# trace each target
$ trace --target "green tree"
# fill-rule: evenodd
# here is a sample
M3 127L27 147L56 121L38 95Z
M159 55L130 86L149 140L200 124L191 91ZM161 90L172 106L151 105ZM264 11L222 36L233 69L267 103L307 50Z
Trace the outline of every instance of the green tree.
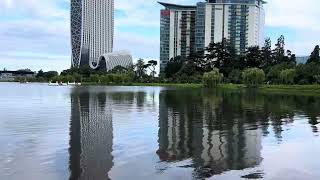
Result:
M45 76L44 75L44 73L42 69L40 70L39 70L36 76L37 78Z
M148 61L149 66L148 67L151 72L151 76L154 77L155 77L156 73L156 67L158 63L156 60L152 60Z
M232 73L230 73L228 78L231 83L233 83L237 84L241 83L241 71L239 69L235 69L230 72Z
M320 70L320 65L318 63L312 62L311 63L305 64L301 64L297 65L296 69L297 75L297 80L298 84L314 84L316 81L315 76L319 74Z
M319 54L320 50L319 45L316 45L307 62L307 64L309 64L313 62L316 63L320 63L320 52Z
M250 87L257 87L261 85L265 80L265 74L263 70L256 68L250 68L243 71L242 76L243 83Z
M100 80L100 76L96 74L92 74L90 77L90 82L98 83L102 82Z
M198 69L196 64L189 61L188 61L184 63L181 69L177 74L177 75L181 75L184 74L190 77L195 75L197 74L201 74L202 76L203 72L201 69Z
M207 63L205 58L204 57L204 52L202 51L198 51L198 52L190 54L190 56L186 58L186 62L185 62L182 64L182 68L180 69L179 74L186 74L189 76L194 76L201 75L201 79L204 72L206 72L210 71L210 68L207 67Z
M115 67L111 70L107 73L116 74L122 74L127 73L128 69L122 66L117 66Z
M283 35L282 35L277 39L277 43L275 45L275 49L273 50L274 58L274 64L278 64L283 62L285 55L285 39Z
M139 78L141 78L146 75L146 67L147 67L143 59L140 58L136 64L135 66L136 72L136 76Z
M295 68L295 64L290 64L292 63L283 62L285 63L281 63L273 66L269 69L267 76L267 80L271 83L274 84L278 84L283 82L282 81L280 77L281 70L282 71L287 69L291 69Z
M247 51L246 52L246 67L249 68L254 68L254 67L258 68L262 68L262 54L260 50L259 46L252 46L254 47L249 47Z
M317 84L320 84L320 75L315 75L314 78Z
M209 45L206 49L207 53L205 56L206 61L205 68L206 66L206 71L209 71L213 69L213 68L217 68L226 76L232 71L233 67L233 62L236 58L236 54L234 49L227 40L227 39L224 38L221 42L215 43L213 42L209 44Z
M296 63L296 58L295 54L293 54L291 50L287 50L285 55L282 59L282 62L280 63L287 63L295 65Z
M266 38L268 39L265 39L265 41L264 45L261 50L261 56L262 60L261 58L262 62L261 60L261 66L264 71L268 69L273 63L273 57L272 53L271 44L272 43L270 38Z
M206 87L216 87L220 82L221 84L221 82L223 78L224 77L222 73L219 72L219 69L215 68L213 68L213 70L209 72L205 73L204 72L203 78L203 82Z
M173 58L168 62L166 67L165 69L165 73L167 78L171 78L172 77L181 70L182 67L184 62L185 62L185 59L183 57L179 56L178 56L174 58Z
M59 73L55 71L47 71L49 72L45 72L43 76L48 80L54 77L59 75Z
M73 74L73 75L75 82L82 82L82 76L80 74L76 73Z
M287 84L294 84L295 79L297 74L295 69L287 69L280 72L280 78L282 82L282 83Z

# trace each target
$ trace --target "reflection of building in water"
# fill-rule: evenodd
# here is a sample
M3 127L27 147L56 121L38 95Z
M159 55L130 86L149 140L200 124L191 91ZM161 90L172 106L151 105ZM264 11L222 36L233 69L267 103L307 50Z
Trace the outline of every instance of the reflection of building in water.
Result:
M71 109L72 107L71 116L70 139L70 147L69 151L70 155L70 169L71 173L70 178L72 180L109 179L108 174L113 165L112 149L113 141L112 113L110 104L105 92L89 92L84 89L74 89L71 95Z
M195 170L195 176L200 178L207 177L230 170L238 170L253 167L260 164L261 160L262 136L262 129L246 130L244 122L245 117L234 119L228 114L221 114L221 107L217 108L214 103L208 105L203 102L194 102L190 96L190 100L180 101L182 100L174 101L176 94L169 92L164 92L160 94L159 135L159 148L157 153L162 161L172 162L177 160L192 159Z

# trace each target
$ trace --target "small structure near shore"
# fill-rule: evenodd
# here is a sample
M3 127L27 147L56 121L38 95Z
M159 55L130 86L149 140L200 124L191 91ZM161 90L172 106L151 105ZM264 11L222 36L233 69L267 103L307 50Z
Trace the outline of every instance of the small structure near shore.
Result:
M0 81L15 81L17 77L18 78L30 78L35 76L36 74L35 72L29 71L21 71L23 70L14 71L2 70L4 71L0 71Z

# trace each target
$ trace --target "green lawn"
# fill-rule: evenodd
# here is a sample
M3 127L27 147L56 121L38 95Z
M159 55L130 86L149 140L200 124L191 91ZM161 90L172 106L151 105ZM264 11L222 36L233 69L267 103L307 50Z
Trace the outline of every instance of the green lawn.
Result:
M167 87L184 88L203 88L203 84L197 84L193 83L187 84L177 83L179 84L173 83L132 83L131 86L160 86Z
M285 94L297 94L306 95L319 96L320 94L320 85L265 85L259 88L262 92L272 93Z
M320 96L320 85L262 85L261 87L257 88L258 91L263 93L282 94L290 94L303 95L316 96ZM186 88L204 88L203 84L194 84L196 83L187 84L177 83L179 84L173 83L131 83L133 84L122 85L125 86L160 86L165 87ZM221 84L217 87L226 90L246 90L248 89L245 85L241 84ZM104 84L88 83L82 83L85 85L102 85ZM110 86L112 86L111 83Z
M263 93L282 94L290 94L303 95L320 96L320 85L262 85L261 87L257 88L258 91ZM231 84L223 84L219 86L219 87L223 89L236 90L245 90L247 89L245 85Z

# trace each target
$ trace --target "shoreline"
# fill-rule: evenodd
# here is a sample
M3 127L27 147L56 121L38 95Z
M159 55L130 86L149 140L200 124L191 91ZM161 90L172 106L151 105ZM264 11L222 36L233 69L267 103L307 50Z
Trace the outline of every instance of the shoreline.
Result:
M251 89L261 93L276 94L300 95L313 96L320 96L320 85L263 85L259 87L253 89ZM200 88L205 88L203 84L195 83L189 83L191 84L183 83L141 83L119 84L112 84L94 83L90 83L84 82L83 81L82 86L142 86L157 87L155 86L162 87L184 88L193 88L191 89ZM219 89L226 90L243 91L248 90L251 88L247 88L244 84L220 84L217 88ZM42 82L29 82L32 83L37 83L46 84L48 83ZM7 83L20 83L18 82L6 82ZM4 82L6 81L0 81L0 83L6 83Z
M269 94L275 94L294 95L314 96L320 96L320 85L263 85L255 89L251 89L260 93ZM221 84L223 85L219 85L219 88L227 90L248 90L251 88L247 88L245 85L241 84Z

